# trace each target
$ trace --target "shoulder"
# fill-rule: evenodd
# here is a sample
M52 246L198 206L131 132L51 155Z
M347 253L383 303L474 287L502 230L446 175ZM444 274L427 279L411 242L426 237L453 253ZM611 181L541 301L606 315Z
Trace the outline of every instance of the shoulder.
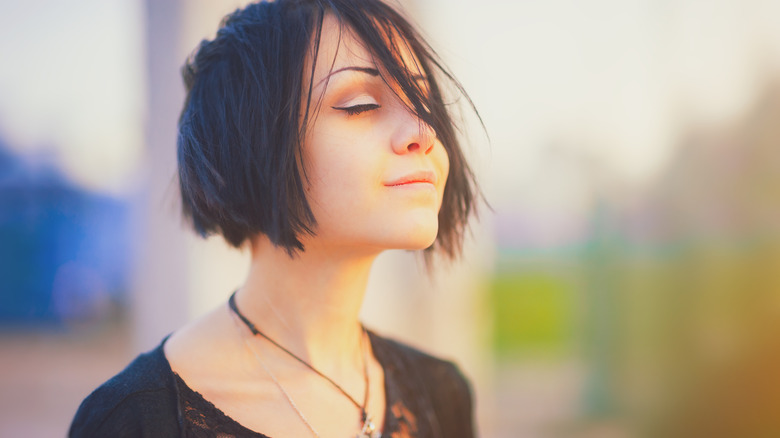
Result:
M412 388L418 397L422 396L429 401L430 407L434 412L445 437L473 437L473 407L471 385L457 365L451 361L438 358L413 347L395 340L382 337L372 333L371 337L375 355L387 373L391 374L405 386Z
M100 437L104 436L129 437L174 436L178 435L178 407L175 377L165 357L162 344L153 350L139 356L122 371L95 390L82 402L72 422L69 434L70 438L81 437Z
M389 368L407 373L412 372L420 373L427 381L445 385L462 392L470 393L470 387L468 381L457 365L451 361L435 357L407 344L371 333L372 344L375 354L385 368Z

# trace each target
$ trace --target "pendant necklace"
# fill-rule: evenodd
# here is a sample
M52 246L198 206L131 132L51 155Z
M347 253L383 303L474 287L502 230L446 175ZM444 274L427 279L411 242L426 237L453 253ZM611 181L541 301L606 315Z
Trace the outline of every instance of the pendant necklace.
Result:
M366 349L364 345L367 337L366 329L362 326L361 348L363 355L363 366L365 386L363 405L358 402L339 385L330 378L262 332L238 310L235 300L235 292L228 301L231 310L247 327L253 335L262 337L324 379L351 401L360 411L361 427L355 438L380 438L381 434L376 427L366 410L369 393L368 363ZM288 402L316 438L320 437L276 377L270 370L254 349L251 348L245 337L244 342L258 361L264 370L286 398Z

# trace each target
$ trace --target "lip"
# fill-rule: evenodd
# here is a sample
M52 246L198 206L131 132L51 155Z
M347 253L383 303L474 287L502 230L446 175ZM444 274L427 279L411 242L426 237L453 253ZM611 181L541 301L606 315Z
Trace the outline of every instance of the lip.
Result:
M437 180L435 172L430 171L416 171L391 180L383 184L389 187L405 186L415 184L427 184L436 185Z

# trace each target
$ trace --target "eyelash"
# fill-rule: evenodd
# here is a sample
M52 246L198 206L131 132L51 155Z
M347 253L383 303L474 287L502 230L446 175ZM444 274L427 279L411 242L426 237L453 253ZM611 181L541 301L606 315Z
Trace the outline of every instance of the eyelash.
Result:
M339 110L346 112L349 116L360 114L364 112L374 110L380 108L381 106L377 104L361 104L348 107L333 107L334 109Z

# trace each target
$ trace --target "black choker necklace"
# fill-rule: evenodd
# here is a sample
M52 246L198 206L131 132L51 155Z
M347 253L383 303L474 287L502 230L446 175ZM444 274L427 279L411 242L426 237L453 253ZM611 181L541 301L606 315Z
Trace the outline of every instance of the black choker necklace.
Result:
M372 438L380 435L375 431L376 427L367 413L366 409L369 393L369 381L366 352L365 348L361 346L363 353L363 362L365 386L364 399L362 405L358 402L339 385L337 383L292 352L275 341L262 332L238 310L235 300L235 291L229 299L229 307L235 314L247 327L255 337L259 335L327 381L345 396L360 410L361 416L361 429L356 438ZM368 336L363 326L363 340Z

